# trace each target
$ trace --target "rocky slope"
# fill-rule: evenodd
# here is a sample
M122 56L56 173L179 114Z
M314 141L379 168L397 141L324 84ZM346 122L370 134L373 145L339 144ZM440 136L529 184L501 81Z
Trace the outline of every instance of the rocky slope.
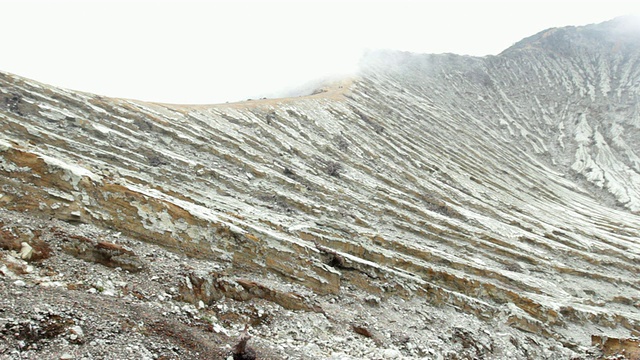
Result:
M548 30L521 41L499 55L482 58L373 51L364 58L360 75L303 97L206 106L181 106L108 98L56 88L8 74L0 74L0 203L2 207L0 333L5 342L0 357L195 358L228 356L235 337L248 323L259 357L296 359L467 358L558 358L608 356L625 349L631 359L640 333L640 243L640 153L640 33L633 19L623 18L597 25ZM128 353L118 351L124 339L114 331L111 349L103 333L116 330L132 335ZM41 320L58 318L52 333ZM37 302L39 311L17 310ZM36 334L17 330L30 323ZM118 310L93 313L96 306ZM79 342L76 327L84 327Z

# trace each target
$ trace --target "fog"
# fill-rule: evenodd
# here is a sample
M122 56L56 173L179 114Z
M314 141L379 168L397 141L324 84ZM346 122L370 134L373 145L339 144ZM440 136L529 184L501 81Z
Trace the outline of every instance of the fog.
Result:
M294 94L312 81L328 77L350 76L356 72L359 59L366 49L393 49L416 52L437 53L447 52L479 56L497 54L520 39L550 27L594 23L631 13L640 13L638 3L622 1L595 2L575 1L491 1L400 1L386 2L340 1L257 2L245 1L224 2L90 1L63 2L49 1L0 1L2 40L0 62L0 71L6 71L53 85L110 96L173 103L216 103L262 97L271 97Z

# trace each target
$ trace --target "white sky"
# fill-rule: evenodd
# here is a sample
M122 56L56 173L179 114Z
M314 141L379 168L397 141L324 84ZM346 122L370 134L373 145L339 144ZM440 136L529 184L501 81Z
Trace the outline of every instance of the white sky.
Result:
M625 14L640 14L640 1L570 1L566 0L506 1L228 1L24 1L0 0L0 71L6 71L54 85L111 96L174 103L212 103L253 98L298 86L320 77L354 72L363 49L392 49L429 53L447 52L480 56L498 53L525 37L551 27L597 23Z

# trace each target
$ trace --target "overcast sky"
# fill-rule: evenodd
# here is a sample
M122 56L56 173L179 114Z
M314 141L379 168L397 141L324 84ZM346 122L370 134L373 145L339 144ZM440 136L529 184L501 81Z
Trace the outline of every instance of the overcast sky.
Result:
M238 100L270 94L305 83L318 77L353 73L363 49L392 49L428 53L453 53L480 56L498 53L521 39L551 27L597 23L625 14L640 14L640 1L376 1L162 1L16 1L0 0L0 35L0 71L6 71L53 85L111 96L174 103L214 103Z

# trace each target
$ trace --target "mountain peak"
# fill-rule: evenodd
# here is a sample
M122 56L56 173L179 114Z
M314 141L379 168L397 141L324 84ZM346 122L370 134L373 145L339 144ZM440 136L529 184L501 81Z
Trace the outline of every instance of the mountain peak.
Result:
M629 15L623 16L601 23L582 26L571 26L547 29L522 40L505 50L502 54L509 53L520 50L526 50L537 49L566 53L572 50L584 49L591 50L597 49L610 50L615 50L624 45L636 45L640 39L640 16Z

